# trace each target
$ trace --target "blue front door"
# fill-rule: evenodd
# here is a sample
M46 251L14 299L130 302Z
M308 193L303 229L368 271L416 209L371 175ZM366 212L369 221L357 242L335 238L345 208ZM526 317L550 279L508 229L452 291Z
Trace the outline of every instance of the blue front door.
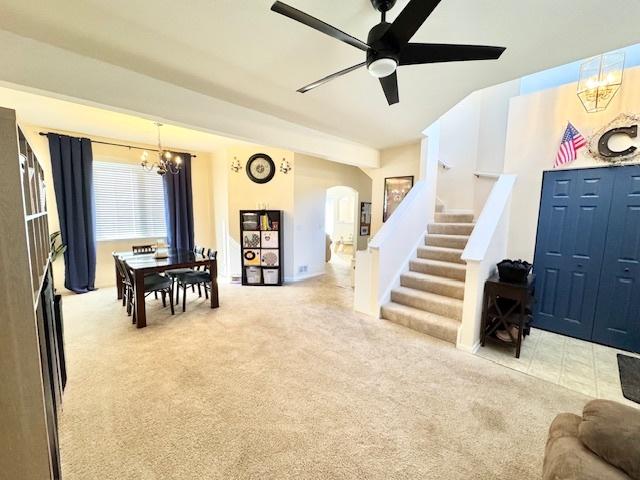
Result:
M615 183L602 269L598 299L592 338L597 342L623 349L640 352L640 176L640 166L635 166L615 168Z
M582 339L590 340L592 335L600 278L614 179L614 169L608 168L552 171L544 174L534 262L534 271L536 275L536 302L534 308L534 325L544 329Z

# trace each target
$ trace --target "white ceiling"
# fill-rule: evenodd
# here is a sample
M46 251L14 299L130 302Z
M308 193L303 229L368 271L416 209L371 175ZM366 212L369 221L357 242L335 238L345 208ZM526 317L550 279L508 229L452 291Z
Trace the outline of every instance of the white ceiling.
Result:
M93 107L16 90L0 87L0 105L17 110L19 123L40 127L41 131L67 131L94 138L106 139L153 146L157 144L157 130L153 121L135 116ZM244 142L203 132L166 124L160 128L163 147L192 152L214 152L240 144L249 145Z
M0 0L0 28L107 62L319 130L379 148L404 143L417 138L425 127L471 91L527 74L637 42L637 23L640 16L640 1L631 0L444 0L414 37L414 41L503 45L508 49L500 60L405 67L399 69L400 104L389 108L377 81L361 69L305 95L296 93L296 88L363 60L363 53L270 11L271 0L191 0L187 3L173 0L50 0L46 2L31 0ZM379 18L367 0L285 0L290 4L363 39ZM408 0L400 0L389 16L391 21ZM72 72L73 65L60 65Z

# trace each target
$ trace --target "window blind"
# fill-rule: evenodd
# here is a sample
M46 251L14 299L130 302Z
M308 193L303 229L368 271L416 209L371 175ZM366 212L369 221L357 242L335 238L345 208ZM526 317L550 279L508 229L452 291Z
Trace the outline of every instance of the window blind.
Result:
M110 162L94 161L93 165L96 217L96 237L98 241L105 240L144 238L166 238L164 195L162 177L154 172L148 172L138 165Z

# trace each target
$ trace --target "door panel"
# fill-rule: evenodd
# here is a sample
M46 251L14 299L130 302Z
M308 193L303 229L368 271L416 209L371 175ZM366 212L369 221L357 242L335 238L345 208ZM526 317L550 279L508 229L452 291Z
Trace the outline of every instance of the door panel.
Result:
M636 166L615 167L615 185L601 277L597 308L593 332L593 340L608 345L627 350L640 352L640 167Z
M534 262L536 276L536 304L534 310L534 325L549 330L583 339L590 339L592 334L605 240L613 186L613 169L589 169L545 172L544 176Z

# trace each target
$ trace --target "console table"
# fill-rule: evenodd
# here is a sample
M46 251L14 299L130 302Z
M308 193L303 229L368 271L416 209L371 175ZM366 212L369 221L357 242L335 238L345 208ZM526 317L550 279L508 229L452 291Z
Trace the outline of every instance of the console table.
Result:
M497 274L487 280L485 284L480 335L481 346L484 346L487 338L492 336L499 328L507 331L511 340L509 343L496 338L495 341L515 347L515 357L519 359L523 337L527 335L529 330L531 307L533 300L535 275L529 274L527 282L522 284L502 282ZM515 337L510 329L513 325L517 326L518 333Z

